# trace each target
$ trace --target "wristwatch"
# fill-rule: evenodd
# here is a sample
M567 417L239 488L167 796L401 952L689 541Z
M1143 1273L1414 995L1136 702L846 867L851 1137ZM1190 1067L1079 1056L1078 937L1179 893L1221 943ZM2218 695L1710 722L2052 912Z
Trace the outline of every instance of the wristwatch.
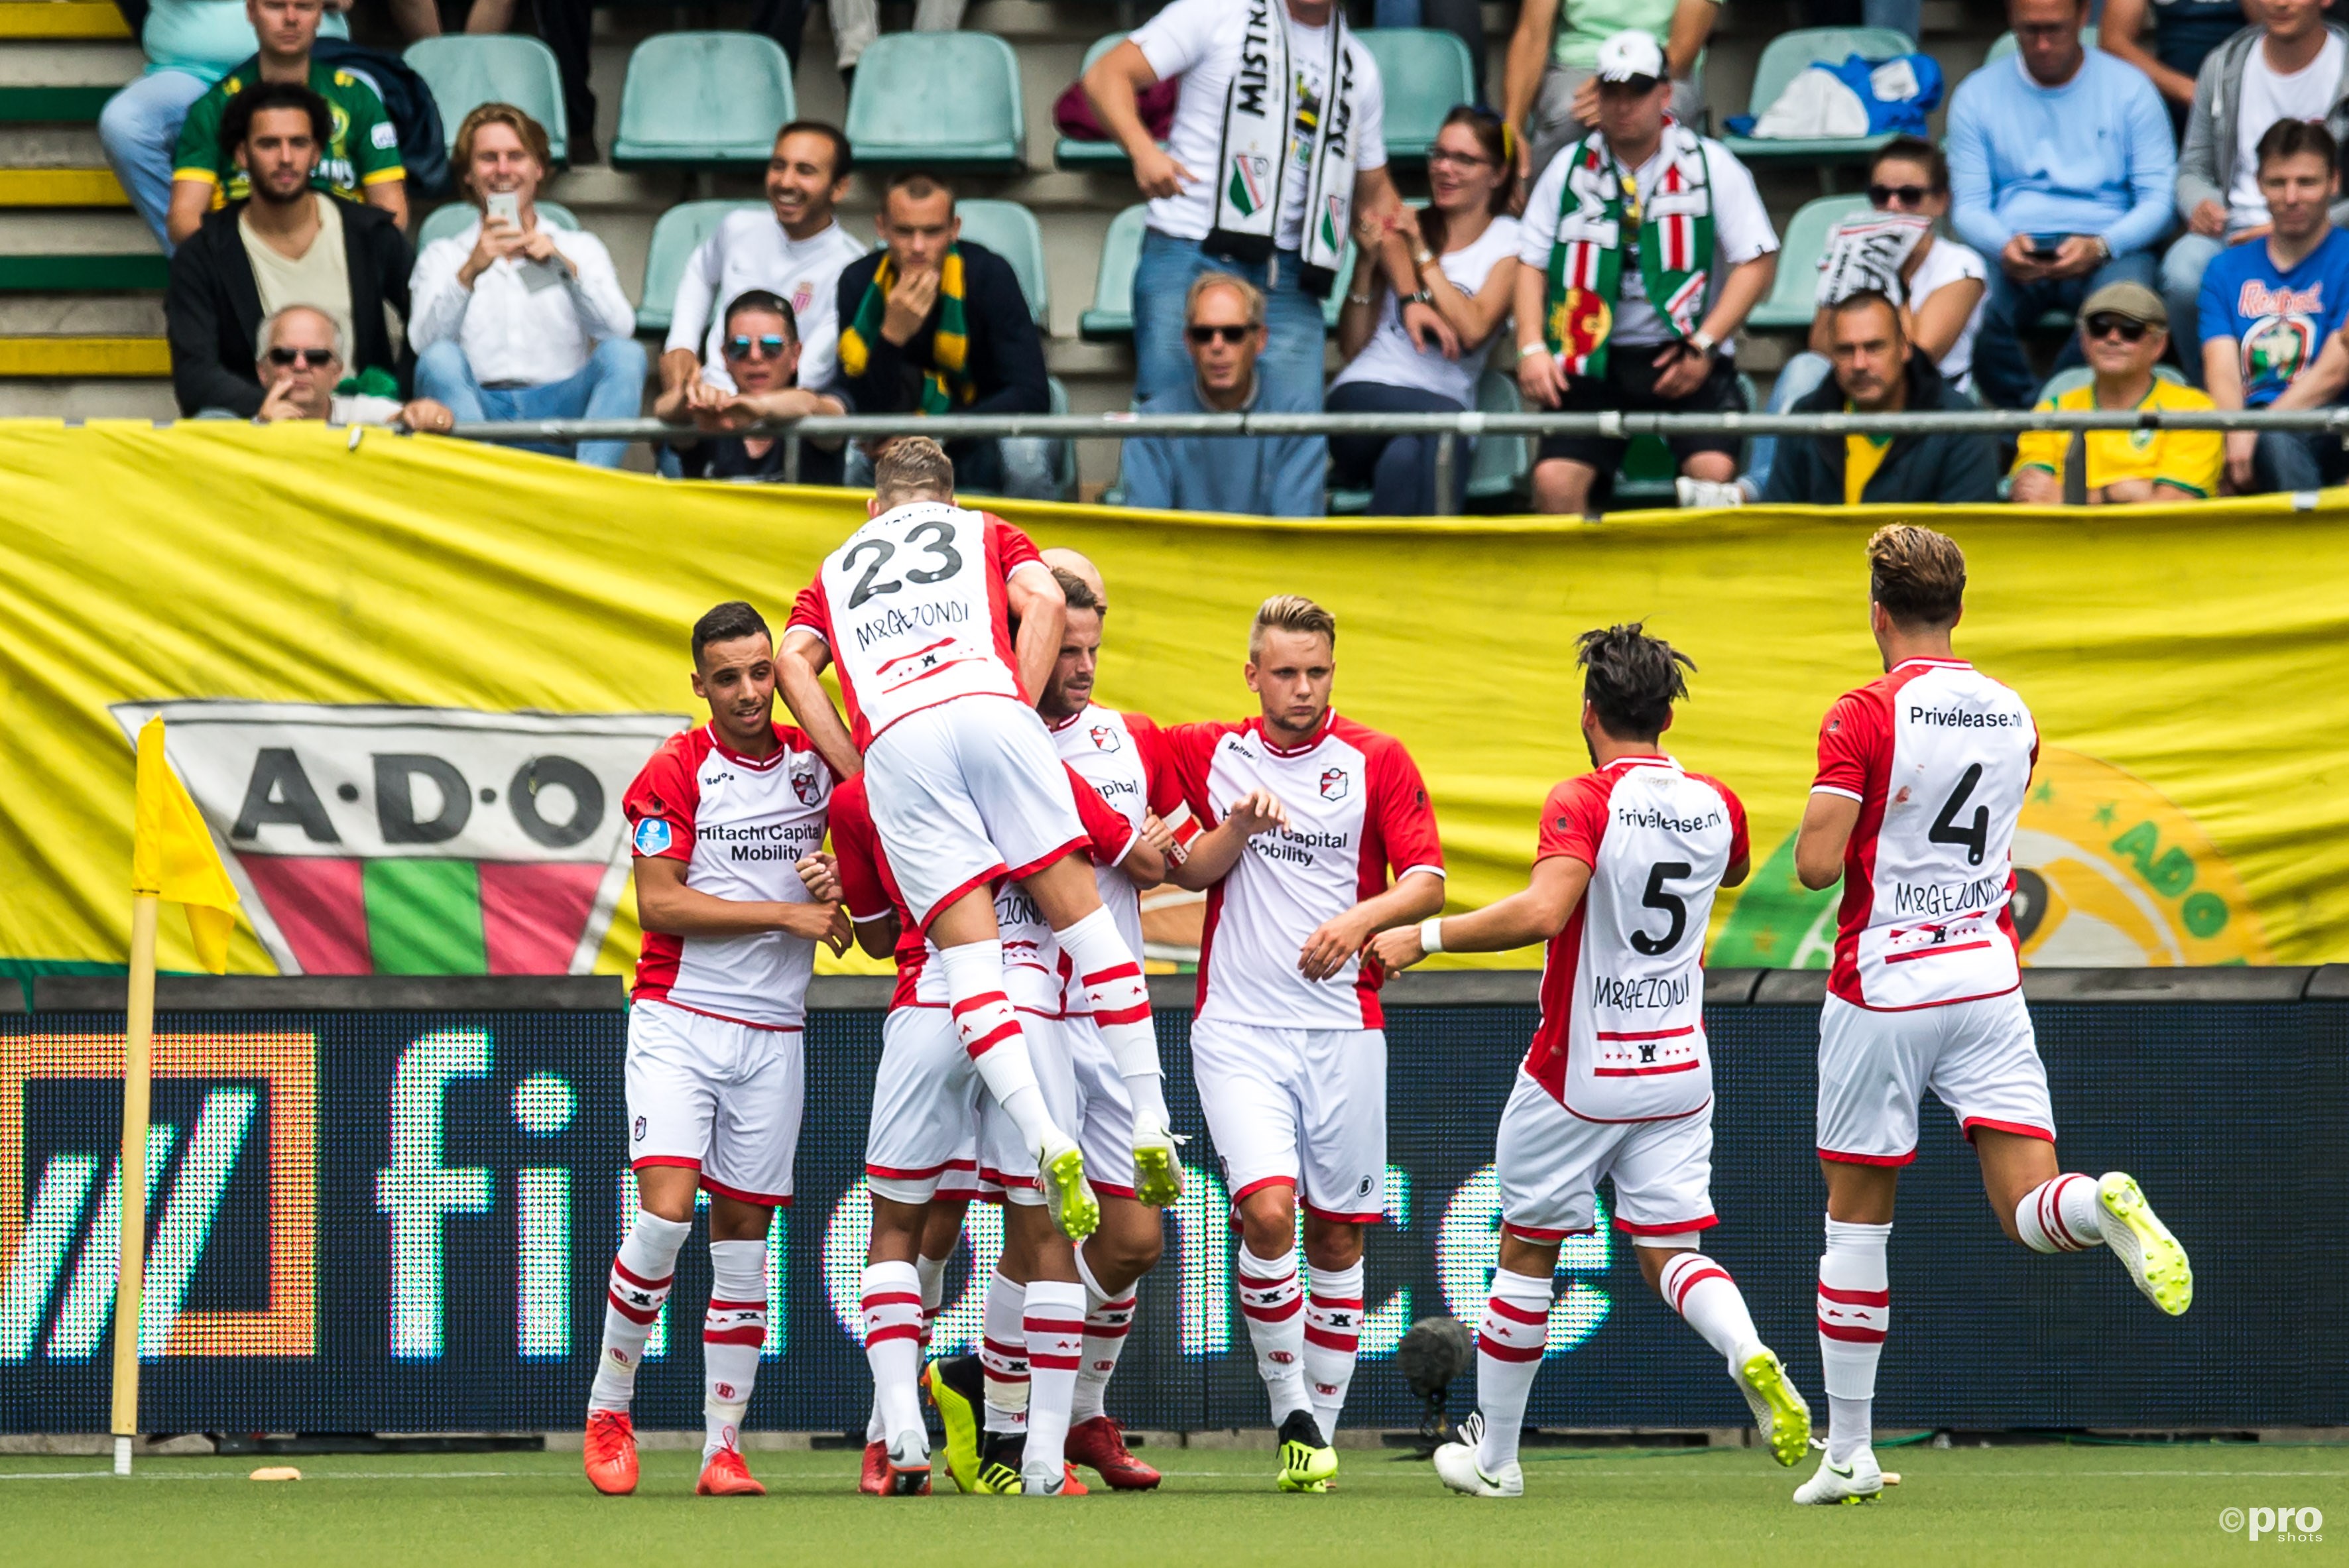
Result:
M1412 303L1433 306L1433 293L1423 287L1418 291L1402 297L1399 303L1398 309Z
M1712 335L1701 329L1690 335L1684 340L1690 347L1702 356L1711 356L1718 351L1719 344Z

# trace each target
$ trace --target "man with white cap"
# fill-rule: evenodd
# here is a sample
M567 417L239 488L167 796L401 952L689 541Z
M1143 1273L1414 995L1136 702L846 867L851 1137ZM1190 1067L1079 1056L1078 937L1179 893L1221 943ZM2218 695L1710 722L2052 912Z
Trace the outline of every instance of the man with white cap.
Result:
M1750 172L1717 141L1699 136L1668 113L1671 89L1661 49L1650 33L1627 29L1608 38L1599 48L1598 129L1553 158L1532 189L1521 222L1516 304L1519 386L1530 406L1570 411L1715 412L1745 407L1728 354L1731 337L1772 284L1778 242ZM1544 437L1532 477L1535 505L1543 512L1588 513L1603 500L1626 444L1620 438ZM1724 434L1671 438L1685 503L1719 504L1734 476L1738 440Z

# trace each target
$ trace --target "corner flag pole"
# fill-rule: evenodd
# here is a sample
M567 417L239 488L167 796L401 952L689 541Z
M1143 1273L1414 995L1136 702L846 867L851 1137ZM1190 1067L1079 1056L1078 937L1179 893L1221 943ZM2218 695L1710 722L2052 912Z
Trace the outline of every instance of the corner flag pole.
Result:
M134 892L124 1063L122 1126L120 1153L120 1221L115 1317L112 1418L115 1474L130 1475L133 1440L139 1430L140 1330L146 1230L146 1149L150 1114L150 1089L158 924L160 899L155 892Z

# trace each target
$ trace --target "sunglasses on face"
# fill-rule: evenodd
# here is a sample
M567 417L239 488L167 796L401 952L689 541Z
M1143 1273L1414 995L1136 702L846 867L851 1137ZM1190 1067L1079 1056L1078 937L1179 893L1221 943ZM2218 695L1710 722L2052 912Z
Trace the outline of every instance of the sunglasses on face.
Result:
M1918 205L1930 197L1941 194L1938 189L1914 184L1869 184L1867 193L1871 206L1879 209L1890 208L1896 201L1905 205Z
M1192 344L1204 346L1215 341L1236 346L1244 342L1255 329L1246 325L1192 325L1186 328L1186 335Z
M1441 164L1454 167L1473 168L1490 166L1495 161L1479 155L1464 153L1446 149L1437 148L1428 153L1428 161L1431 166Z
M278 366L289 366L300 364L312 368L323 367L334 362L336 356L333 350L326 348L301 348L274 347L268 351L268 359Z
M770 335L755 337L738 335L729 338L724 346L726 357L737 359L750 357L755 354L760 357L778 358L781 356L788 342L782 335Z
M2085 324L2087 335L2095 339L2116 335L2125 343L2134 344L2143 340L2149 329L2147 324L2116 315L2101 313L2089 318Z

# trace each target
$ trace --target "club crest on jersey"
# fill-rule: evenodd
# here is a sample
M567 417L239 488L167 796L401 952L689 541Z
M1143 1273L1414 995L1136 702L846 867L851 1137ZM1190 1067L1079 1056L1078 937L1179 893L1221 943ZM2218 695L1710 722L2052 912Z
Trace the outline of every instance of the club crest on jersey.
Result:
M633 1126L633 1139L636 1141L644 1141L647 1132L647 1119L640 1115L635 1119Z
M1332 767L1324 769L1319 778L1319 791L1322 798L1332 801L1343 799L1348 794L1350 780L1348 772L1340 768Z
M1114 753L1121 749L1122 742L1115 729L1108 725L1096 725L1089 727L1089 736L1096 749L1107 753Z
M802 766L796 766L792 769L789 776L794 793L802 804L814 804L818 794L818 782L813 767L812 763Z
M658 818L647 818L638 824L634 836L635 848L639 854L651 856L664 853L672 844L672 830L668 821Z

